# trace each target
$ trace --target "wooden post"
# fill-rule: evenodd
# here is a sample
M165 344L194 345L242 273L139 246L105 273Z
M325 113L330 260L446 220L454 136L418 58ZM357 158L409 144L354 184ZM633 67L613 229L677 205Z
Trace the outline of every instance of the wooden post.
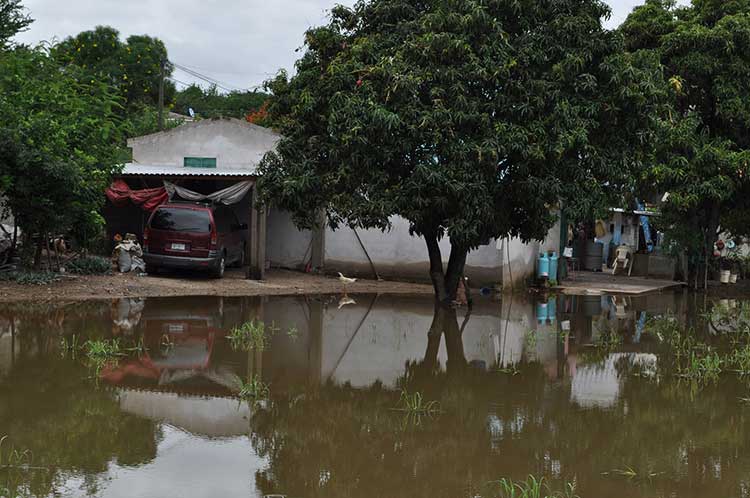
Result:
M255 192L255 188L254 186L250 193L250 212L248 228L248 238L246 250L247 252L246 257L248 264L246 279L256 279L257 259L257 240L258 236L257 232L258 218L258 212L255 205L256 196Z
M267 210L263 207L258 208L258 217L257 221L258 225L257 235L256 239L257 243L256 251L258 263L257 280L265 280L266 262L266 250L267 228Z
M246 278L256 280L263 280L265 277L266 242L267 224L267 214L265 208L256 206L257 198L257 194L254 187L252 193L250 211L250 222L249 226L250 234L250 239L248 245L248 259L249 265Z
M308 339L308 365L309 371L308 378L311 385L317 387L322 384L322 368L323 362L322 358L323 352L323 328L324 316L322 300L309 300Z

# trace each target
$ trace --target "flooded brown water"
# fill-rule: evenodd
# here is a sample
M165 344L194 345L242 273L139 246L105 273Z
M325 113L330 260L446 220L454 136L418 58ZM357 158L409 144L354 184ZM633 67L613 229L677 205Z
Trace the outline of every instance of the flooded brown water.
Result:
M644 325L649 318L670 312L687 323L697 319L703 299L676 293L642 298L558 297L536 301L479 299L469 317L464 310L436 318L431 297L353 296L353 304L341 297L177 298L37 305L5 305L0 311L0 436L7 436L0 447L0 496L193 497L468 497L498 497L497 479L542 476L554 490L574 481L581 498L686 497L750 497L750 410L739 399L750 396L747 383L733 376L702 386L662 374L663 351ZM87 340L114 338L133 349L114 363L94 367L78 347ZM226 337L232 329L256 317L271 329L263 349L234 349ZM257 375L270 390L265 400L240 401L237 379ZM402 390L439 403L432 414L410 415L403 411Z

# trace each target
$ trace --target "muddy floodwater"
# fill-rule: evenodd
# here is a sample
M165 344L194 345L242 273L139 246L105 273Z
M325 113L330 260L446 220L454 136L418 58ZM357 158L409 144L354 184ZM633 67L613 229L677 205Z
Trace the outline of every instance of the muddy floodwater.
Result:
M690 497L750 497L750 387L744 376L729 375L708 383L665 374L661 367L668 362L660 338L646 326L652 318L668 314L686 325L699 324L705 298L679 293L635 298L601 296L498 299L479 296L470 315L464 309L436 314L431 297L373 295L249 298L210 297L127 299L113 301L0 305L0 438L0 496L193 497L384 498L407 497L475 498L500 496L497 480L543 477L553 491L571 482L580 498ZM253 341L237 344L226 337L245 324ZM117 345L105 360L91 359L95 345Z

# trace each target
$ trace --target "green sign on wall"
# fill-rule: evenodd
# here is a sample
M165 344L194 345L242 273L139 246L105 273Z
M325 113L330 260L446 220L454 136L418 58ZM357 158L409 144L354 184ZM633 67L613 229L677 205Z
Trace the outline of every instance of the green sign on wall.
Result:
M217 168L217 162L216 158L185 157L184 158L184 167L205 168Z

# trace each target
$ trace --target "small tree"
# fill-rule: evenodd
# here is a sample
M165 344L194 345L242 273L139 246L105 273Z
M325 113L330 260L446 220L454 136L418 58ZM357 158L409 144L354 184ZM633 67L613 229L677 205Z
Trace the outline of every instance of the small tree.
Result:
M91 235L101 231L101 218L97 213L104 200L103 192L117 168L121 145L124 141L121 121L115 117L120 108L118 96L108 83L92 79L84 79L75 67L61 68L43 48L30 49L18 48L7 52L0 52L0 190L4 194L2 209L9 210L29 241L36 240L35 266L39 266L39 256L46 236L51 233L64 233L72 229Z
M469 251L498 237L515 236L526 240L543 238L555 220L555 210L562 199L566 208L583 214L608 207L615 197L633 190L633 170L641 167L642 147L650 141L653 96L662 90L652 82L661 78L655 56L625 56L621 35L602 29L601 21L610 11L600 0L511 1L441 0L427 3L404 0L374 0L332 9L330 24L305 33L306 52L297 63L297 73L291 80L284 72L266 85L273 93L269 110L285 139L263 160L259 185L263 199L291 211L298 226L312 227L324 211L330 225L388 229L392 215L407 219L412 233L425 238L430 260L430 275L439 301L453 301ZM445 269L438 243L444 237L450 238L451 252Z

